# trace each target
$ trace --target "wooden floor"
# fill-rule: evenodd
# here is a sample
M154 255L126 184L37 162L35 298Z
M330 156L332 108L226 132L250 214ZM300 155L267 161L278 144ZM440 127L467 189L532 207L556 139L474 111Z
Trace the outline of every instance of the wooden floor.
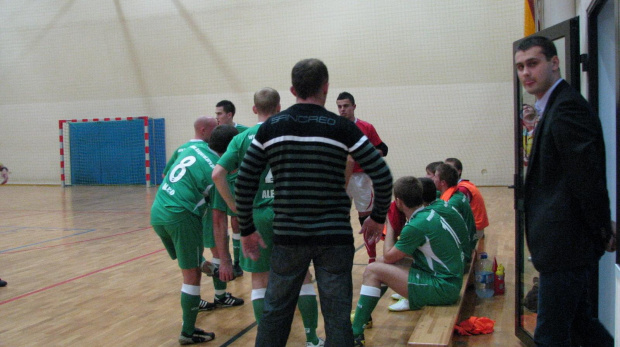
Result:
M149 224L149 211L157 188L133 187L86 187L12 186L0 186L0 278L8 282L8 286L0 289L0 346L176 346L181 326L180 292L181 275L176 263L170 259ZM506 266L506 295L484 300L470 300L463 319L471 315L488 317L496 321L495 332L489 335L455 338L454 346L522 346L514 335L514 218L512 191L504 187L480 188L485 198L491 225L486 231L485 250ZM215 332L217 338L206 346L252 346L257 332L250 301L250 276L246 275L228 284L228 291L247 300L244 306L199 313L197 326ZM392 291L388 291L373 314L374 328L366 331L367 346L405 346L420 312L391 313L387 309ZM354 305L358 298L362 275L367 259L361 236L356 234L356 251L354 271ZM288 346L304 346L305 341L300 317L296 315ZM214 297L211 279L203 278L201 295L210 301ZM319 335L324 336L323 321L319 318ZM352 222L357 230L360 226L355 215Z

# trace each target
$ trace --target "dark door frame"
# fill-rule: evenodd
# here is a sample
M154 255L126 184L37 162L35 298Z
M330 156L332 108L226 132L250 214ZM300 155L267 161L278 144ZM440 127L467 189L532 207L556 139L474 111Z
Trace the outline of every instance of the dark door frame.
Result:
M599 85L598 68L598 17L603 7L609 1L614 1L616 47L615 45L616 55L615 67L616 73L615 79L616 99L616 144L620 144L620 45L617 44L620 37L620 0L594 0L586 10L587 16L588 54L588 99L596 114L598 115L599 99L599 94L598 89ZM620 178L620 152L616 151L616 184ZM616 264L620 264L620 252L616 252ZM620 196L620 186L616 185L616 197ZM620 216L620 207L616 203L616 216ZM617 228L616 221L613 225Z

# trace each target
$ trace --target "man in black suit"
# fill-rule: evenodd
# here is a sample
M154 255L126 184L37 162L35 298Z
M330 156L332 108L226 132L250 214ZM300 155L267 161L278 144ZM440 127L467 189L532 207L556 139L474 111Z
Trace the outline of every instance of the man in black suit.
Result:
M598 266L598 262L605 250L615 251L615 237L611 225L608 191L606 184L605 151L600 121L583 97L560 77L559 59L553 42L543 36L528 37L520 43L514 58L519 80L527 92L536 96L535 108L541 116L535 132L524 188L526 235L534 266L540 273L538 313L534 339L538 346L571 346L571 340L584 346L613 346L613 338L596 318L592 316L588 292L592 277Z

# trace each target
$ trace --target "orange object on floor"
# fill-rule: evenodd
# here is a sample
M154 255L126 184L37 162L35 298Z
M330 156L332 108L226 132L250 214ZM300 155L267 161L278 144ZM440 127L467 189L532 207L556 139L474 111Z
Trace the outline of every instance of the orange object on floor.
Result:
M486 317L477 317L473 316L455 325L454 328L457 334L465 336L483 334L489 334L494 331L494 327L495 321L492 320Z

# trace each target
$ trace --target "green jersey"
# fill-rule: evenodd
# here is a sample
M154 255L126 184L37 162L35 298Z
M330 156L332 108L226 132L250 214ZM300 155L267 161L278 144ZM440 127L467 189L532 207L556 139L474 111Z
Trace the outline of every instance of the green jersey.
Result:
M258 124L235 136L229 144L226 151L218 161L217 163L223 167L229 172L236 171L240 165L254 137L262 123L258 123ZM268 165L267 169L263 171L260 180L258 193L255 197L253 207L256 208L267 206L271 206L273 204L274 190L273 177Z
M170 169L178 157L180 153L181 153L186 149L192 145L196 144L197 143L204 143L204 141L200 139L191 139L191 140L185 143L178 147L176 151L174 151L171 157L168 161L164 169L163 174L167 175Z
M231 190L234 197L234 184L236 180L236 178L238 174L238 167L233 170L228 170L229 174L227 175L227 179L230 184ZM250 128L242 124L234 123L234 127L238 130L239 135L243 133Z
M460 213L464 220L468 229L469 233L470 250L474 248L476 244L477 240L476 235L476 230L475 219L472 212L471 207L467 198L462 192L456 191L450 198L447 203L455 208Z
M427 206L430 209L434 210L442 217L443 217L456 233L460 245L463 252L465 264L471 260L471 255L472 249L469 241L470 237L469 231L461 214L457 211L455 207L450 205L449 203L440 199L437 199Z
M437 278L446 279L456 278L462 280L464 266L461 249L458 243L458 236L447 221L435 211L427 207L419 209L415 211L408 222L403 228L399 239L394 246L402 252L412 255L413 259L412 268L428 273Z
M245 131L249 129L250 127L241 124L235 123L234 122L234 127L238 130L239 134L240 134Z
M213 186L211 175L219 156L209 148L205 142L201 141L191 145L179 154L158 190L151 212L151 225L162 225L174 223L185 219L189 213L201 217L206 207L203 193L209 191Z

